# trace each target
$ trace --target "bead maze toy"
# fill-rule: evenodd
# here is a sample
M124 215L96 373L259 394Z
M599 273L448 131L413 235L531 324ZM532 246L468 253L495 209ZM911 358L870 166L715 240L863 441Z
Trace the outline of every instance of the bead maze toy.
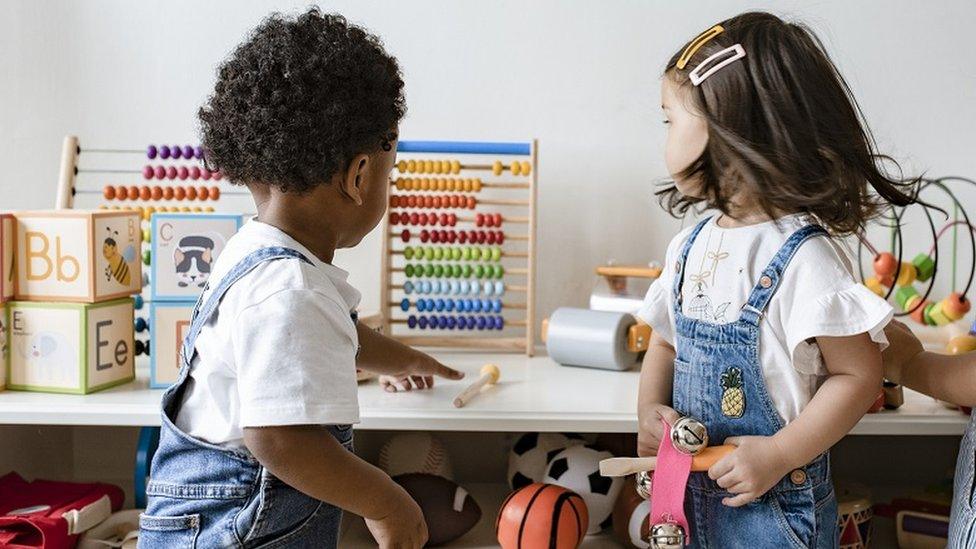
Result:
M534 343L534 285L537 170L537 142L522 143L399 141L399 156L391 182L390 208L383 230L382 301L389 313L384 315L384 332L408 345L522 351L531 356ZM434 335L414 335L423 331Z

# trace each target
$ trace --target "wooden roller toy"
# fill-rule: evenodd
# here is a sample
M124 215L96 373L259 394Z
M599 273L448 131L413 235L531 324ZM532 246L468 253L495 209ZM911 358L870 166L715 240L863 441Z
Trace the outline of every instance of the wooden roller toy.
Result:
M600 475L608 477L621 477L642 472L653 471L657 466L657 457L639 457L629 458L619 457L605 459L600 462ZM707 471L711 466L734 450L735 446L729 445L709 446L692 458L692 471L698 472Z
M484 387L496 384L500 376L500 370L495 364L487 364L481 368L480 374L480 378L471 384L454 398L453 403L454 407L459 408L464 406L479 393Z

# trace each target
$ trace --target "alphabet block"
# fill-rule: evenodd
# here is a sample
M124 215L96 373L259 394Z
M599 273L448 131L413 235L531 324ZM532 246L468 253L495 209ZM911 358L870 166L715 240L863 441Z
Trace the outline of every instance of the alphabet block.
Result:
M242 225L242 215L157 213L152 216L151 239L151 295L153 301L193 301L201 294L210 274L211 267L229 239Z
M10 214L0 214L0 303L10 300L13 296L14 292L14 242L15 218Z
M9 337L9 322L6 304L0 302L0 392L6 387L6 381L7 371L9 367L9 349L8 345Z
M150 388L165 388L177 381L180 365L182 344L190 325L190 317L195 302L153 302L150 307Z
M139 214L131 211L67 211L22 212L16 214L16 299L21 300L94 303L131 295L141 291L141 235Z
M16 301L9 303L9 344L10 349L8 389L30 391L86 394L134 380L134 312L132 298L124 298L95 304L47 303Z

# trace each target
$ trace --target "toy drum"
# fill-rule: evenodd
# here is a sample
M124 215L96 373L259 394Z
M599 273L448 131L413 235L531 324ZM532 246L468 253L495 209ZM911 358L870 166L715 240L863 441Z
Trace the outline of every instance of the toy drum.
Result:
M842 487L837 490L838 504L838 515L840 535L840 541L839 548L844 549L866 549L869 545L872 533L872 521L873 515L872 504L866 490L853 487Z

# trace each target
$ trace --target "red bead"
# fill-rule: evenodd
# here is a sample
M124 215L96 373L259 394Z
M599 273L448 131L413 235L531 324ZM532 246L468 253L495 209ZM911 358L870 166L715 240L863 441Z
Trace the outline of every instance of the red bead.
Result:
M151 190L151 199L155 201L160 200L163 196L163 189L159 186L153 186Z
M142 186L139 190L139 198L144 201L150 200L152 193L150 187L146 186Z
M154 174L155 178L160 180L165 179L166 174L166 170L165 167L161 166L156 166L154 169Z
M927 306L930 303L927 299L920 304L916 306L916 308L910 315L911 318L920 324L925 325L924 315L924 311Z
M971 302L963 295L957 292L953 292L945 300L946 306L950 308L950 313L955 313L955 316L963 316L971 310Z
M454 226L456 226L457 222L457 215L453 213L449 213L448 216L449 225L453 227Z
M174 196L174 191L172 187L166 186L168 187L163 188L163 196L164 200L172 200Z
M171 166L167 168L166 169L166 178L171 180L175 179L177 175L177 171L175 167Z
M219 187L215 186L211 186L210 189L210 194L211 200L216 201L220 198L221 191L220 191Z
M194 166L189 169L189 175L190 179L195 180L199 180L201 176L201 171L199 167L195 166Z
M430 232L425 229L421 231L420 236L421 242L427 243L430 239Z
M129 199L134 200L139 199L140 191L139 187L133 185L128 187L128 195Z
M399 213L397 212L391 212L389 215L389 223L394 226L399 224Z
M482 213L477 213L475 223L477 227L481 227L485 225L485 220L486 222L485 215Z
M501 213L496 213L491 217L493 218L493 222L495 227L501 227L502 225L503 220L502 215Z
M419 214L416 212L411 212L409 215L409 224L415 226L419 224Z
M205 169L201 171L201 175L200 176L202 180L208 181L212 178L212 173L208 170Z
M209 189L206 187L200 186L202 187L199 187L197 192L199 200L204 201L208 199L209 197Z
M438 232L441 242L449 242L449 231L445 230L439 230Z
M440 233L437 231L431 231L430 236L430 241L433 243L440 243L441 241L440 237Z
M404 242L409 242L411 235L409 229L404 229L401 233L401 240Z
M407 206L412 208L417 207L418 203L418 197L415 195L410 195L406 197Z
M219 181L223 179L223 177L222 172L218 171L217 171L213 173L213 177L215 181Z
M898 267L898 263L894 255L888 252L882 252L877 255L874 260L874 270L876 275L880 278L888 277L894 274Z
M177 175L180 180L186 180L189 176L189 170L184 166L180 166L177 171Z
M487 232L485 231L478 231L477 240L478 244L482 244L486 243L487 239Z
M119 200L126 200L128 197L128 190L127 188L123 186L119 186L116 190L116 195Z
M421 213L420 217L421 225L431 225L435 224L431 222L434 217L433 213L429 215L426 213Z
M456 242L458 239L458 235L457 231L448 231L448 242L452 244Z
M108 200L114 199L116 195L116 190L113 186L107 185L103 189L103 197Z
M184 187L180 186L176 186L174 189L174 198L178 201L183 200L186 196L186 191Z
M463 244L467 243L468 239L468 235L469 234L464 231L459 231L458 234L458 239L459 243Z
M447 226L451 225L449 222L449 216L445 213L441 213L439 217L439 221L441 226Z
M423 198L423 202L424 202L423 206L426 208L432 208L434 205L434 197L430 195L425 195Z
M496 232L494 231L488 231L486 235L486 243L489 244L495 244L496 240Z
M187 200L195 200L197 197L197 193L196 188L191 186L187 186L185 189L186 196Z
M473 196L468 196L466 199L466 203L467 209L471 210L475 209L477 202L475 197Z
M142 173L144 178L149 180L153 179L154 171L153 167L149 165L146 165L143 169Z
M433 208L437 208L438 209L442 208L444 204L441 196L434 196L433 199Z
M496 244L500 245L504 243L504 232L500 231L496 231Z

